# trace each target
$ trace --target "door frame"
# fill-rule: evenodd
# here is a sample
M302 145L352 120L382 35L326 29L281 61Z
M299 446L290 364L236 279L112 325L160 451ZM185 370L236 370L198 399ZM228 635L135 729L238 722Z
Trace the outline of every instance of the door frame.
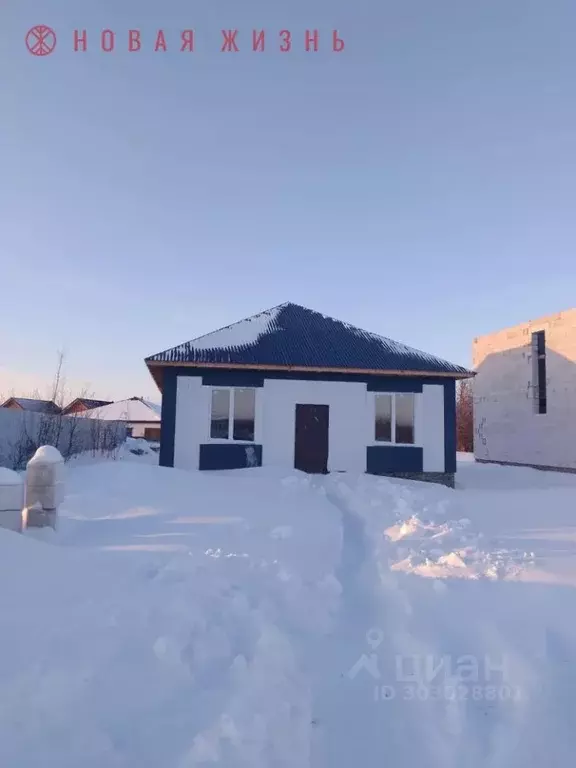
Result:
M294 414L294 468L312 474L327 474L328 472L330 441L330 407L328 404L310 403L296 403ZM308 454L299 450L299 438L306 427L302 415L299 426L299 413L301 414L318 415L319 411L323 416L321 423L323 430L325 427L325 436L323 433L318 439L318 443L325 447L325 455L321 456L315 457L314 451ZM318 430L317 437L320 435L320 430ZM313 460L307 462L311 457ZM316 463L314 457L318 459ZM316 414L313 412L317 409Z

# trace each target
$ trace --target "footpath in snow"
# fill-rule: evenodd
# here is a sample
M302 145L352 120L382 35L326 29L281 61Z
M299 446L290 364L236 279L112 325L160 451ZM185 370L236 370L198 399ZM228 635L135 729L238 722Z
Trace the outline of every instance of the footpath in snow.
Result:
M186 768L213 764L233 768L347 768L353 763L376 768L386 764L434 768L517 768L570 765L576 741L574 716L576 625L575 617L576 525L571 519L576 482L526 470L463 466L459 490L364 476L311 477L256 469L224 473L189 473L155 467L155 456L144 454L127 461L94 464L78 460L69 472L67 493L57 531L30 532L23 536L0 530L0 571L7 586L0 594L0 765L48 766L93 768Z
M535 553L503 549L498 543L475 532L472 522L463 516L468 498L445 489L363 476L355 479L330 480L332 497L350 523L355 547L363 547L363 566L355 574L361 596L360 601L349 583L342 594L353 599L347 610L354 629L339 635L356 662L348 671L339 699L328 696L333 712L340 701L341 712L332 722L335 733L345 732L346 716L352 717L353 742L335 735L327 740L336 747L327 764L341 766L355 758L374 766L392 755L396 764L436 766L509 766L566 765L575 742L572 700L575 678L575 621L570 607L575 599L571 589L521 580L534 568ZM356 522L362 520L364 539L360 545ZM489 543L497 543L493 552L483 548Z

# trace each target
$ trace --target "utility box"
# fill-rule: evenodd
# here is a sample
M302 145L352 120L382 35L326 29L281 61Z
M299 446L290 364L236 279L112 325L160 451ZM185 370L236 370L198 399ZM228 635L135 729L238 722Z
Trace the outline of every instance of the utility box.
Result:
M22 511L24 503L24 485L22 477L17 473L11 470L4 468L0 468L0 527L19 532L22 530Z
M44 512L54 512L62 502L64 497L64 459L58 450L51 446L41 446L27 464L25 502L28 509L40 506Z

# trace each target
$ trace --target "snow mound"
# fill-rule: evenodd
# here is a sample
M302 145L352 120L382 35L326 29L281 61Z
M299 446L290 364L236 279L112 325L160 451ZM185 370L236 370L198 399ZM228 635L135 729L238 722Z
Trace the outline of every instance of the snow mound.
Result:
M152 455L156 452L148 441L142 438L136 438L128 437L122 447L121 457L127 452L134 455Z
M159 445L141 438L137 438L127 437L125 441L114 450L104 453L90 451L84 452L73 457L68 461L68 467L82 467L95 465L112 462L135 462L148 465L158 465L159 459Z
M504 549L489 553L482 550L482 536L470 530L471 521L466 518L441 522L423 521L415 514L404 520L399 521L385 530L384 535L393 545L403 541L403 545L391 550L390 559L391 570L409 573L428 578L505 578L517 575L525 567L529 567L534 561L534 553L510 551Z
M477 579L481 578L498 579L516 576L520 571L533 563L533 555L529 553L515 553L506 551L498 555L484 553L472 547L441 554L426 554L421 551L417 552L412 552L404 559L391 563L391 570L409 573L427 578L460 578Z
M502 579L512 578L533 565L533 553L492 547L486 548L483 535L474 531L468 517L450 518L451 504L435 486L416 490L407 485L386 479L363 476L356 480L340 483L338 491L341 496L352 500L354 511L362 517L375 540L383 563L393 572L411 573L425 578Z
M0 529L0 753L0 765L36 768L40 764L62 768L196 768L207 764L235 768L345 768L354 764L460 768L567 766L573 763L576 624L574 620L574 585L522 581L527 572L524 550L542 540L558 563L576 554L572 489L548 490L533 503L539 514L526 531L526 506L535 492L456 491L420 483L341 475L319 478L263 468L231 472L197 473L152 466L127 449L125 460L72 466L68 474L67 493L56 529L15 534ZM523 530L508 526L509 541L482 525L491 511L497 519L522 520Z
M0 764L35 768L39 753L45 765L94 768L180 768L211 762L232 766L300 768L307 764L312 737L311 694L299 638L321 638L331 629L340 598L340 585L333 573L340 558L341 530L331 505L306 485L281 482L265 473L189 473L129 461L72 466L56 531L41 540L0 530L0 574L6 587L0 594L0 700L10 704L0 708Z
M64 461L59 449L49 445L39 447L32 458L31 458L29 463L33 464L41 462L45 464L58 464Z

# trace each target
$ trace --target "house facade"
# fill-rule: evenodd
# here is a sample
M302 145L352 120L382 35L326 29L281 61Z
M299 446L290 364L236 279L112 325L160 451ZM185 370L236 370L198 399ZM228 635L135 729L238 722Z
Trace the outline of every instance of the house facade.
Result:
M334 472L364 472L435 481L453 485L456 462L455 423L455 381L472 375L466 369L290 302L145 359L149 369L162 393L162 433L159 463L164 466L196 470L273 466L315 473Z
M160 441L161 431L161 409L159 405L138 397L133 397L128 399L107 404L103 406L79 412L79 415L104 421L112 421L125 422L128 430L128 436L142 438L151 441Z
M473 366L476 371L473 385L474 395L474 450L476 459L480 461L533 466L541 468L576 471L576 308L476 338L473 345Z

